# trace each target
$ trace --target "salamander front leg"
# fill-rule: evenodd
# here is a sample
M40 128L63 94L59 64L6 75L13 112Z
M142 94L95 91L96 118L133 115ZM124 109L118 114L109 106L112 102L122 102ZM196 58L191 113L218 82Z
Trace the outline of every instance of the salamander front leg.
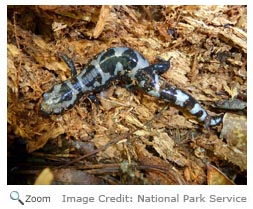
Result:
M74 63L71 59L72 58L70 58L66 55L62 53L59 54L59 55L63 61L67 64L70 69L72 77L74 77L78 74L77 73Z
M98 109L99 104L100 106L100 101L97 97L97 96L93 94L89 94L91 95L88 95L88 97L91 101L92 102L95 104Z

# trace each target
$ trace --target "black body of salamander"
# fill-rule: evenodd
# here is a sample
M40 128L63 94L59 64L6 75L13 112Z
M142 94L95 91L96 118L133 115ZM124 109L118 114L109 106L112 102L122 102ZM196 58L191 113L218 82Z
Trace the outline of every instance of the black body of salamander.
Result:
M40 105L41 111L47 114L58 114L74 105L82 95L87 95L99 92L107 88L113 81L118 80L124 81L128 88L137 87L143 90L148 94L171 103L184 109L185 109L198 118L198 120L204 123L205 127L213 126L222 122L223 115L214 116L210 116L207 112L192 96L180 89L167 83L159 74L163 73L170 68L170 60L166 61L161 61L150 66L148 62L139 52L127 47L114 47L101 52L84 67L80 74L77 74L73 63L66 55L60 55L72 70L72 78L54 86L51 90L43 94L43 100Z

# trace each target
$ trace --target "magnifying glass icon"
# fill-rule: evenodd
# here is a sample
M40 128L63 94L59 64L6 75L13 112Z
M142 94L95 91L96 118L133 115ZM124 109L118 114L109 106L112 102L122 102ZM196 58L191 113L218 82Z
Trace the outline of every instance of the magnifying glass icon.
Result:
M17 200L21 203L20 204L24 205L24 202L19 199L19 193L16 191L12 191L10 194L10 198L13 200Z

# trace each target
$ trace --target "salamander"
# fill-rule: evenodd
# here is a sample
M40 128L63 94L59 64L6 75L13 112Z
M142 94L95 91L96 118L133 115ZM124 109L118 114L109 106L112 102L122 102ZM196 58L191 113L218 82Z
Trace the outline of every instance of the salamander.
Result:
M210 116L204 108L189 94L175 86L171 85L163 79L160 75L170 68L170 59L167 61L161 60L157 63L150 65L143 55L133 49L126 47L112 47L114 48L109 48L96 55L84 68L78 75L72 60L65 55L61 54L62 59L65 61L71 70L72 74L71 78L55 85L48 91L44 93L40 107L41 111L47 114L60 114L65 110L70 108L78 101L81 96L93 94L104 90L110 86L113 81L123 81L129 89L137 87L150 95L185 109L193 115L197 117L200 122L203 122L206 128L220 124L224 115Z

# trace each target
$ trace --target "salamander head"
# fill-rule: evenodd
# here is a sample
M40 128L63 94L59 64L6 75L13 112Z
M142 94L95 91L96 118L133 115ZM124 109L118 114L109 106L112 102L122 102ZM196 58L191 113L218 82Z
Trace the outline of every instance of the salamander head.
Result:
M65 83L57 84L52 88L52 89L47 92L46 91L43 95L43 99L40 105L40 109L43 113L50 114L60 114L63 110L68 109L74 104L77 99L77 94L69 87L68 83L64 82Z

